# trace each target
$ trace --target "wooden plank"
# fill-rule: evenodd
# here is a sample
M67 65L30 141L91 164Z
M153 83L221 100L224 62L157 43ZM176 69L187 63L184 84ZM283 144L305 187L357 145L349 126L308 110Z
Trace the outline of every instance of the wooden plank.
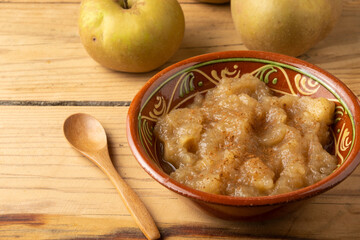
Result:
M222 220L209 216L198 209L190 202L164 188L145 173L132 156L126 141L125 130L125 121L128 107L106 107L0 106L0 239L11 239L15 237L24 239L143 239L142 233L137 228L110 182L94 165L71 148L62 136L62 123L68 115L78 112L85 112L93 115L103 123L108 135L111 155L118 171L140 196L158 224L165 239L195 239L199 238L230 239L265 238L285 239L354 239L360 236L358 225L360 218L360 200L359 196L360 182L360 167L342 183L330 191L318 197L295 213L278 219L256 222L237 222Z
M105 69L92 60L87 54L80 43L77 27L77 19L79 4L74 0L45 1L35 0L31 2L19 3L14 0L3 0L0 4L0 95L1 100L8 100L67 101L130 101L146 81L159 70L173 63L189 57L210 52L230 50L242 50L246 49L234 29L228 4L222 5L200 4L190 0L181 1L186 20L186 33L180 49L165 65L154 71L143 74L131 74L115 72ZM360 1L346 0L342 18L332 33L323 41L318 44L301 58L322 67L342 80L358 95L360 95L360 50L358 46L360 41L360 25L355 23L360 22Z

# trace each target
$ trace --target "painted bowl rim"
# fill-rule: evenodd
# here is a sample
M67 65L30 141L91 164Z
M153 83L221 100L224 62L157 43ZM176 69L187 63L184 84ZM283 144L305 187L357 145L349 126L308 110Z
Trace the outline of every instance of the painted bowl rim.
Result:
M127 118L127 137L128 143L133 154L143 169L154 179L167 188L183 196L199 201L216 204L234 206L261 206L281 204L308 198L319 194L337 185L352 173L360 162L360 138L355 134L354 145L346 161L334 172L325 178L318 182L309 186L290 192L282 194L268 196L254 197L237 197L213 194L200 191L194 189L186 186L176 181L165 173L149 159L138 138L137 131L138 126L137 119L141 106L143 96L149 88L155 81L166 73L171 72L176 73L177 68L186 65L195 64L211 60L228 58L241 57L263 59L290 65L305 71L321 78L322 75L327 86L335 90L344 101L352 104L351 107L355 123L360 122L360 101L347 86L334 76L322 69L314 65L299 59L280 54L260 51L227 51L223 52L216 52L193 57L183 60L168 67L159 72L150 79L146 83L136 95L130 105ZM360 133L360 124L355 124L355 132Z

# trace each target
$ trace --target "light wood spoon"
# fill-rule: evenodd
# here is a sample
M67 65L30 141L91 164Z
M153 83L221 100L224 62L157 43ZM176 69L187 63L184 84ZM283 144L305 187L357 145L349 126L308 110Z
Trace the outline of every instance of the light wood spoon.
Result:
M80 113L69 116L65 121L63 128L64 134L70 145L96 164L109 178L115 186L125 205L135 220L141 230L148 239L156 239L160 238L160 234L151 216L142 202L136 194L119 175L113 165L108 152L107 139L105 131L100 122L90 115Z

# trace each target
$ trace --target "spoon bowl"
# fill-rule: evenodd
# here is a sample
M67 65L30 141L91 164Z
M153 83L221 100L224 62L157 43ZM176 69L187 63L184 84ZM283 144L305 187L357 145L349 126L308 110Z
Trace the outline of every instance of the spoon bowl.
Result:
M85 151L94 151L99 150L107 146L107 139L105 131L100 122L91 116L86 114L79 113L68 117L64 123L64 134L66 138L72 146L78 150Z
M96 164L109 178L115 186L125 205L133 217L135 221L141 230L148 239L159 239L160 234L150 214L140 199L136 194L119 175L113 165L108 152L107 139L105 131L100 122L91 116L83 113L79 113L70 116L65 120L63 128L64 135L70 144L70 145Z

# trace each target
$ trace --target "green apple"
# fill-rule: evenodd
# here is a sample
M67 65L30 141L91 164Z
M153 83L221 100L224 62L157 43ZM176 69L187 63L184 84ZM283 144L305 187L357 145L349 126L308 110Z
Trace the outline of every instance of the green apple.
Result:
M321 40L330 32L341 14L342 4L342 0L231 0L231 7L232 17L236 28L240 34L243 41L246 47L252 50L259 50L276 52L293 56L298 56L304 53Z
M128 72L147 72L155 69L165 63L178 49L183 39L185 24L183 12L177 0L83 0L81 4L79 22L79 31L81 40L85 48L91 57L103 66L114 70Z

